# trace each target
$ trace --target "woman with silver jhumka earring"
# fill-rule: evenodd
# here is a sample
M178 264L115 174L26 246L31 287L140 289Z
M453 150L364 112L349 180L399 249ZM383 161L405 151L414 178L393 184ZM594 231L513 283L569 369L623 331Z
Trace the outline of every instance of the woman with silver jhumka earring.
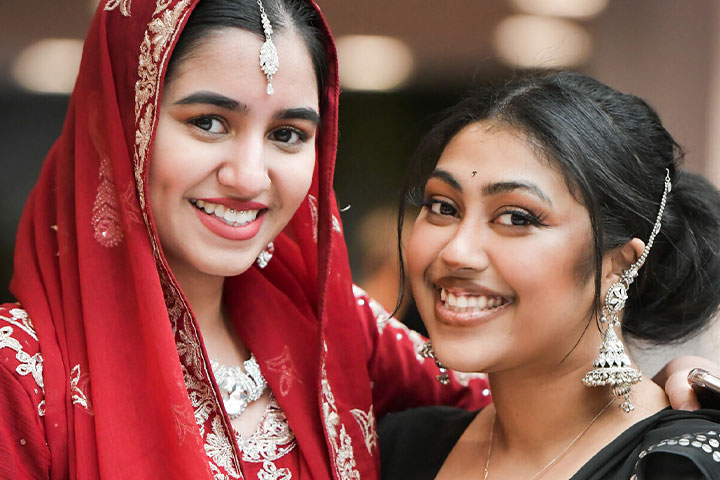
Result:
M380 429L382 479L551 479L595 480L720 479L720 411L707 409L693 412L671 410L664 392L640 373L624 348L623 338L632 337L661 344L688 337L708 326L720 303L720 193L703 177L679 169L682 152L651 107L635 96L622 94L589 77L569 72L538 72L519 76L503 84L478 90L450 110L421 145L406 186L412 200L422 207L407 244L407 267L414 297L433 344L425 351L446 368L466 372L487 372L495 403L475 413L448 407L427 407L385 417Z

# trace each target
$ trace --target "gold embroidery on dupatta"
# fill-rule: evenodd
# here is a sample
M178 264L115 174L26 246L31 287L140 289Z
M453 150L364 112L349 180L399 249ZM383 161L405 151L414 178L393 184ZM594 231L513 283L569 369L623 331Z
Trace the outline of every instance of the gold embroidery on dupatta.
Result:
M104 8L105 11L111 11L119 7L120 12L123 16L128 17L131 15L131 0L108 0Z
M147 27L139 50L138 69L138 78L135 85L135 121L136 125L134 155L135 186L143 217L150 239L160 278L182 368L183 378L194 412L195 420L204 443L209 464L215 480L227 480L229 476L236 479L241 478L239 459L234 450L234 446L227 433L233 430L226 424L222 413L220 399L211 385L210 373L203 357L197 332L189 308L162 259L160 247L150 223L147 201L145 197L145 172L152 135L157 119L162 68L167 64L171 46L179 31L179 26L190 11L191 0L180 0L170 9L173 0L157 0L155 12Z
M323 358L321 367L322 405L325 426L328 437L330 441L331 453L334 460L334 465L337 477L341 480L359 480L360 476L356 468L356 463L353 450L351 437L346 431L345 427L341 422L334 398L327 376L325 361Z
M72 404L79 405L85 409L89 415L93 415L92 404L88 393L89 387L89 374L81 372L81 368L78 363L71 371L70 380Z

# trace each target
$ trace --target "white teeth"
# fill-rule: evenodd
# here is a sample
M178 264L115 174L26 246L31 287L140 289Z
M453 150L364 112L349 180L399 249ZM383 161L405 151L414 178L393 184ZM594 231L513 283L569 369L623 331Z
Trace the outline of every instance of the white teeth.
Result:
M209 214L213 214L228 224L234 226L244 225L253 221L258 217L259 210L235 210L220 204L216 204L201 200L194 201L194 205L198 208Z
M488 305L488 301L487 297L483 296L482 296L478 298L478 302L477 307L483 309L487 307Z
M496 296L474 295L455 295L442 288L440 291L440 299L450 309L462 312L474 310L478 310L491 309L502 306L505 303L502 297Z
M236 220L236 213L235 211L231 209L227 209L224 214L223 217L228 223L234 223Z

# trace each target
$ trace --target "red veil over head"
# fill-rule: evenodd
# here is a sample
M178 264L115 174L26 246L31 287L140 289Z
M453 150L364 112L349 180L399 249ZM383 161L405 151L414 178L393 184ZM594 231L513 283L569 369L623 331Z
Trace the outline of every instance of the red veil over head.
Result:
M228 419L224 416L194 316L165 262L148 207L148 165L166 68L173 47L197 0L102 0L86 38L81 67L61 136L49 154L23 214L18 234L12 290L34 322L44 360L46 437L51 454L51 478L121 478L200 479L220 475L238 479L241 473ZM291 221L293 240L282 233L276 240L276 255L265 270L254 268L226 282L226 293L239 335L255 355L298 440L303 472L313 478L375 478L375 461L364 447L347 456L347 443L361 442L364 434L349 412L353 408L371 409L368 374L351 289L350 271L332 185L336 146L338 85L335 47L326 24L322 24L330 66L329 80L321 97L321 124L317 141L317 163L310 192Z

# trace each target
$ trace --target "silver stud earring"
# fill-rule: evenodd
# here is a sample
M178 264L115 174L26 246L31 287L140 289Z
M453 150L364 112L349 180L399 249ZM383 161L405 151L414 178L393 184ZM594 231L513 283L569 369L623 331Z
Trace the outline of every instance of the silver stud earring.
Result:
M267 266L273 255L275 250L273 242L270 242L264 250L260 252L256 260L256 262L259 268L263 269Z

